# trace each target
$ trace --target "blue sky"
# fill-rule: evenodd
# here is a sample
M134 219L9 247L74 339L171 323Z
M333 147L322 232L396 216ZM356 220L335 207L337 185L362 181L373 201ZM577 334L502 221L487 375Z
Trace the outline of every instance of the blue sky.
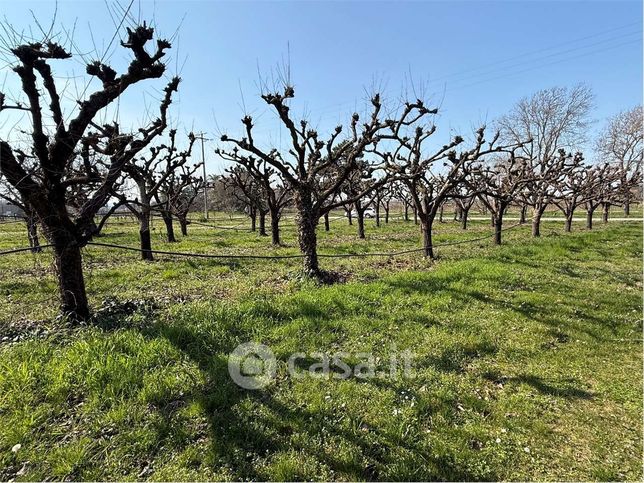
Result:
M134 18L153 19L160 33L169 38L179 29L169 61L170 73L180 73L183 80L172 118L184 128L206 131L208 136L218 139L220 131L237 134L245 111L256 117L257 133L265 143L283 144L275 117L258 101L260 75L269 80L277 65L289 59L291 77L296 89L294 112L306 115L322 132L347 119L353 111L363 105L365 94L378 86L392 99L397 99L411 77L415 88L425 85L425 96L441 106L437 137L441 142L452 133L469 134L475 127L506 112L521 97L554 85L570 86L583 81L596 93L595 128L608 116L642 102L642 5L641 1L558 1L292 2L255 2L175 1L135 2L130 10ZM103 54L115 31L114 20L118 21L115 4L101 1L80 2L60 1L57 7L57 28L75 26L74 43L91 59ZM0 3L2 12L17 31L35 27L30 8L44 26L55 9L54 2L8 1ZM122 123L138 120L164 83L156 82L127 94L118 106ZM80 62L68 62L55 65L60 76L81 75L83 68ZM114 41L107 55L114 67L122 67L128 58ZM224 164L210 156L207 170L218 173ZM5 66L1 75L6 89L16 89ZM130 0L121 0L121 5L127 6Z

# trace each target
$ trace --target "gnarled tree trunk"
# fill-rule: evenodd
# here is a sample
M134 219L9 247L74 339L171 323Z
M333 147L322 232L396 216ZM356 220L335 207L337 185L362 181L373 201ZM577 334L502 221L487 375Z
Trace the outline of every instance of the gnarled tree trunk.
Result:
M303 263L303 270L305 275L314 278L320 279L322 274L319 268L317 253L317 240L316 229L319 218L319 216L314 209L312 197L312 192L306 188L301 188L296 192L295 199L295 203L298 213L297 219L298 229L298 241L301 252L304 256Z
M431 213L419 216L421 223L421 229L423 240L423 250L424 256L434 260L435 257L433 248L432 235L433 223L436 213Z
M494 245L501 245L502 241L503 214L502 210L501 212L496 214L495 218L494 229Z
M364 211L365 210L360 207L359 208L357 203L356 202L357 221L358 231L358 235L360 239L364 239L365 237L364 220Z
M324 215L324 223L325 231L328 232L330 231L330 227L329 214L327 211Z
M88 318L90 314L83 274L81 248L74 234L64 227L64 223L59 219L60 223L56 223L57 217L50 217L51 225L45 227L45 233L49 241L53 245L55 270L58 281L62 313L70 316L75 321L84 320Z

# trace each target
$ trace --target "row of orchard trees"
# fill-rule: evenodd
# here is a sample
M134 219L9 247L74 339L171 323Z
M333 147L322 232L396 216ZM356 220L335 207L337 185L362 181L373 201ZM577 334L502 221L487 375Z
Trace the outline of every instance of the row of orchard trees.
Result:
M239 138L224 135L221 139L225 146L216 152L234 165L227 178L231 186L238 188L250 213L267 213L268 189L281 193L286 204L291 197L297 212L299 245L304 257L304 270L312 277L325 278L317 259L316 229L322 218L328 231L328 212L341 207L357 216L359 237L364 238L364 214L367 207L384 208L387 218L391 201L395 200L412 209L422 228L424 254L433 258L432 226L449 199L459 208L465 228L468 212L476 201L491 213L496 243L500 244L504 216L510 204L521 206L522 219L528 206L532 209L532 235L540 236L541 218L548 207L556 206L565 214L565 230L570 232L574 211L582 205L587 211L588 227L592 229L592 214L601 205L606 213L610 205L623 205L627 216L632 197L640 198L642 163L642 111L640 106L612 118L596 142L600 163L587 164L582 153L572 149L586 141L593 99L592 92L585 86L546 89L520 101L511 112L497 121L490 139L486 139L486 126L479 128L469 144L459 135L441 147L431 147L432 137L438 129L433 120L438 110L427 107L422 100L405 103L395 116L386 115L379 94L371 98L371 111L364 121L355 113L344 136L342 125L324 139L303 120L293 119L288 102L294 95L293 87L286 85L282 91L262 94L263 100L275 110L290 139L289 147L283 151L273 147L264 150L254 141L254 121L249 115L242 119L245 135ZM271 219L278 234L279 207L271 211ZM249 186L256 186L254 194L242 186L241 180ZM273 241L279 244L279 236L274 234Z
M386 219L392 199L412 208L422 228L422 245L425 256L434 257L432 227L447 199L456 202L465 214L476 200L484 204L493 216L497 243L501 240L503 216L510 203L533 207L533 234L538 237L541 216L548 205L559 205L570 221L576 206L623 203L627 208L640 177L642 152L641 111L637 109L613 119L602 138L600 151L606 163L586 167L581 154L570 152L587 130L592 97L588 88L551 89L524 100L489 133L485 126L478 129L470 142L458 135L443 145L434 145L437 110L419 99L404 103L397 109L385 106L380 94L373 94L366 115L353 114L345 126L338 126L326 137L303 120L295 119L289 106L296 92L286 84L274 92L264 92L261 99L274 110L289 139L287 149L267 148L254 137L254 120L249 116L242 118L243 136L222 135L218 154L232 165L219 180L225 196L237 199L254 221L259 218L259 233L266 234L266 217L270 217L273 244L280 245L279 221L286 205L295 209L299 245L306 275L323 281L329 277L318 261L317 230L321 219L328 230L330 212L343 207L356 212L360 236L364 236L364 214L368 206L384 207ZM19 45L11 49L16 61L13 70L20 80L23 98L13 101L0 94L0 111L25 111L20 131L29 133L28 143L0 139L0 171L3 181L2 196L24 209L32 245L36 247L38 225L53 248L62 309L76 321L90 316L84 280L81 249L98 235L106 220L121 206L139 221L142 258L152 260L150 217L158 212L166 223L169 242L174 240L172 220L177 217L185 235L188 213L205 182L195 175L199 165L189 163L196 137L190 133L182 140L176 129L168 129L168 110L181 79L174 77L165 86L156 117L147 125L124 133L118 123L101 124L97 121L109 106L133 86L163 77L167 69L162 60L171 43L159 38L151 48L154 30L144 24L129 30L122 46L133 55L126 71L120 74L100 60L87 65L86 73L100 81L101 87L79 101L72 114L65 114L50 61L69 59L72 54L52 41Z

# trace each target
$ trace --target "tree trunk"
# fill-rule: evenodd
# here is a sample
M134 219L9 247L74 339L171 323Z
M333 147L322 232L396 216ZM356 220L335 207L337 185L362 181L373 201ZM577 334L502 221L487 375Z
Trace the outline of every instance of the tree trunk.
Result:
M188 235L187 228L188 223L187 221L187 217L182 215L177 215L178 220L180 225L181 233L184 237Z
M276 208L271 211L271 230L272 244L278 247L281 243L280 237L279 222L279 212Z
M262 236L268 236L266 230L266 219L267 211L263 210L259 210L259 235Z
M592 208L587 208L586 221L586 227L588 230L592 230L593 226L593 214L596 207L590 207Z
M445 204L441 204L439 211L439 222L442 223L443 223L444 205Z
M249 212L249 214L251 221L251 231L254 232L256 231L257 217L257 212L255 208L251 208Z
M532 237L540 237L540 228L541 218L546 207L535 206L533 211L532 224Z
M349 225L352 226L353 224L352 214L352 210L346 210L348 221Z
M364 220L364 211L363 209L356 206L357 217L358 229L358 235L360 239L365 239Z
M520 211L520 216L519 223L522 224L526 222L527 208L527 206L526 205L522 205Z
M389 210L390 212L389 202L387 202L384 207L385 211L385 224L388 224L389 222Z
M143 260L152 261L153 259L153 255L151 251L150 216L150 213L143 211L140 218L140 231L139 229L140 240L141 256Z
M624 204L624 214L625 216L629 216L630 214L630 195L628 194L626 194Z
M610 203L602 203L602 219L603 223L607 223L609 219L610 205Z
M327 211L324 215L324 227L326 232L328 232L330 231L330 227L329 214Z
M461 214L461 221L462 229L465 230L467 229L467 225L468 219L469 208L467 209L462 209Z
M27 225L27 231L29 243L32 253L37 253L42 251L39 241L37 228L37 224L36 220L34 216L27 216L25 220Z
M409 220L409 205L406 203L404 203L404 221L408 222Z
M172 214L166 210L162 210L161 215L166 228L168 242L173 243L177 241L174 233L173 220Z
M74 321L85 320L90 316L83 274L81 249L73 235L60 227L56 227L51 230L51 240L54 250L55 265L61 302L61 311Z
M573 214L572 210L571 212L565 212L565 232L571 232L572 228Z
M503 209L495 216L494 237L494 245L501 245L502 241L502 236L503 214Z
M414 218L414 224L417 225L418 223L418 212L416 208L414 206L413 210Z
M322 274L319 268L317 253L317 243L316 228L319 218L318 213L314 213L312 193L305 188L297 191L295 198L295 202L298 213L297 224L298 222L298 241L301 252L304 256L303 263L303 270L306 276L320 279Z
M421 222L421 226L423 241L424 256L433 259L435 258L433 249L432 234L432 228L435 215L431 213L429 214L420 216Z
M378 201L375 205L375 223L376 227L380 227L380 204Z

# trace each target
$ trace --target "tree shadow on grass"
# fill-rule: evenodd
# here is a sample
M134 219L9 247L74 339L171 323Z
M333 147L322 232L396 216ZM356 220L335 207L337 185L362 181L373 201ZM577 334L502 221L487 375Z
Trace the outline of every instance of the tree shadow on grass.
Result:
M364 431L358 423L362 416L329 407L318 408L286 403L276 396L275 386L253 391L243 389L235 384L228 373L227 356L238 343L253 340L252 331L241 329L223 338L211 335L207 329L201 330L187 324L156 323L139 329L148 339L164 338L196 365L205 381L176 401L173 396L157 401L158 412L164 420L160 427L161 445L175 445L178 451L191 443L192 436L180 427L185 423L177 416L177 409L196 402L201 408L207 422L204 436L209 439L209 451L203 455L203 464L231 468L235 479L269 479L275 476L257 461L269 461L272 455L296 451L329 469L332 475L353 480L395 479L400 480L476 480L483 476L470 473L457 464L457 456L444 451L434 455L422 441L415 441L371 427ZM317 477L295 468L289 478L297 480ZM353 450L347 455L334 451L340 441ZM289 385L291 381L278 378L276 385ZM301 316L311 312L310 307L303 307ZM486 474L486 479L496 479L496 475ZM178 438L170 438L170 434L179 434ZM356 424L347 424L347 418ZM401 451L405 456L401 461Z
M528 301L515 302L510 299L499 299L479 290L469 288L463 288L463 281L476 278L470 273L464 273L460 276L439 277L428 273L426 277L412 280L389 279L386 283L396 290L409 294L416 293L430 296L442 293L447 293L465 306L474 302L491 305L498 309L509 310L518 314L532 321L547 325L554 329L565 328L569 331L578 331L584 333L596 340L605 340L607 331L613 335L617 335L620 327L619 322L594 315L588 310L574 303L553 301L548 304L539 304ZM460 287L453 287L458 282Z
M571 378L564 378L559 385L553 383L545 380L542 377L531 374L521 374L517 376L506 377L494 372L488 372L484 374L485 379L497 384L501 383L504 384L508 383L525 384L531 387L544 395L559 397L567 399L581 399L590 400L594 398L595 394L579 387L581 384L577 379Z

